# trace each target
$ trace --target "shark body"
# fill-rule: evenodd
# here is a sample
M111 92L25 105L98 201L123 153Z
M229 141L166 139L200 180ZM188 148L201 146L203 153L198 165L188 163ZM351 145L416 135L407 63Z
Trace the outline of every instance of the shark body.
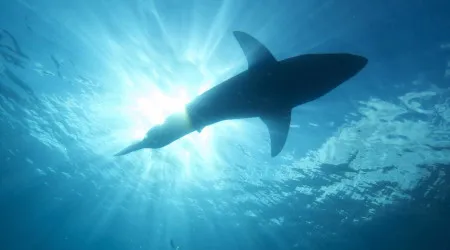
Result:
M324 95L355 75L366 66L368 60L362 56L345 53L319 54L305 54L279 61L274 57L268 49L255 38L244 32L235 31L234 35L246 56L248 64L247 70L217 85L195 98L187 104L185 113L176 113L169 116L164 123L151 128L144 139L129 146L115 155L124 155L145 148L161 148L194 131L200 132L204 127L226 120L259 117L265 123L269 130L271 145L271 156L275 157L282 151L287 138L290 126L292 109L299 105L312 101Z

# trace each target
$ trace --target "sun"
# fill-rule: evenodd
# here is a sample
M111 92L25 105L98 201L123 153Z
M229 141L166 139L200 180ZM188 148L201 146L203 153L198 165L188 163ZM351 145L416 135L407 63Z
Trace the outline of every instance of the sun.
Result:
M161 90L152 89L151 91L140 91L134 94L137 96L131 97L128 106L128 112L134 115L133 116L130 130L130 137L136 140L143 139L146 133L150 127L163 123L168 116L174 113L182 112L186 113L185 107L193 97L188 95L186 89L183 87L179 87L178 91L170 93L165 93Z

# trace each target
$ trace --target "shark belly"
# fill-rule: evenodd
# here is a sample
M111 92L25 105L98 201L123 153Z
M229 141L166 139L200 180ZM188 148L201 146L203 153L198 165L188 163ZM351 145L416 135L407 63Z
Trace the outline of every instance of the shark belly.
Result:
M227 120L257 117L260 113L261 107L257 101L255 101L248 89L244 88L245 84L241 84L241 81L245 81L246 77L242 76L234 79L232 78L229 83L221 84L211 89L194 99L193 101L186 105L186 110L192 126L195 130L200 131L205 127L221 121Z

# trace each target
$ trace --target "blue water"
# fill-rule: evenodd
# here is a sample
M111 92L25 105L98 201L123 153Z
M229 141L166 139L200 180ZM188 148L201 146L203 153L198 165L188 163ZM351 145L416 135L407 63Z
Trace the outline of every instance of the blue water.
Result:
M181 249L253 250L298 249L425 249L450 250L450 14L450 0L381 0L375 1L333 0L108 0L0 0L0 250L173 249L170 240ZM141 136L150 128L203 91L246 69L245 57L231 33L235 30L244 31L258 38L279 60L305 53L330 52L348 52L369 57L369 65L355 77L320 99L294 109L290 134L285 148L278 157L271 159L268 132L259 119L226 121L192 134L162 149L141 151L119 158L111 157L116 152Z

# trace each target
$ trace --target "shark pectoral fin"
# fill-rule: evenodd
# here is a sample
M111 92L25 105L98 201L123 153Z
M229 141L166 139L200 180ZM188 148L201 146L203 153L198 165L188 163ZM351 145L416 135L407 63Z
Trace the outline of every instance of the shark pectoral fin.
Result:
M271 156L274 157L278 155L282 150L285 144L289 130L290 126L291 118L291 110L288 110L270 115L262 116L261 118L268 128L270 136L271 146Z
M244 32L238 31L234 31L233 33L235 37L243 51L247 59L249 69L252 68L263 65L272 64L276 63L277 61L270 51L261 43L256 39L248 34Z

